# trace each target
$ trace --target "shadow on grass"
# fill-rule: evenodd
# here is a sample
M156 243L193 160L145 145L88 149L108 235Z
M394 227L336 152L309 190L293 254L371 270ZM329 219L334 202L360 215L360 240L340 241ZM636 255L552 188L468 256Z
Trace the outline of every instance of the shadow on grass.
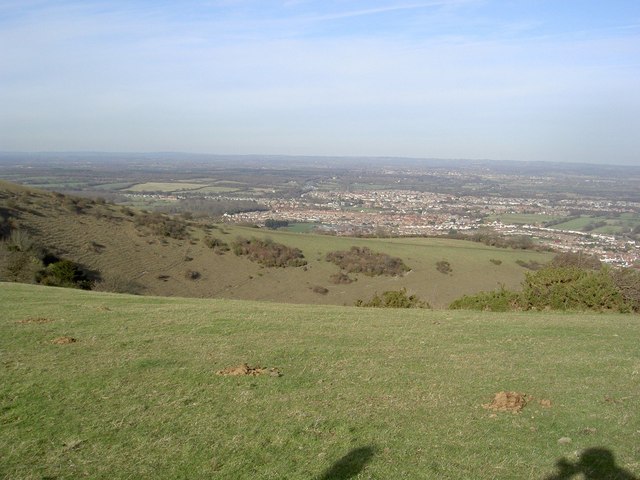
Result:
M320 476L318 480L347 480L357 475L371 459L374 454L374 448L370 446L353 449L337 461Z
M616 466L613 452L603 447L595 447L586 449L582 452L575 463L571 463L564 457L556 462L557 473L547 477L545 480L567 480L572 479L578 475L585 480L640 480L623 468Z

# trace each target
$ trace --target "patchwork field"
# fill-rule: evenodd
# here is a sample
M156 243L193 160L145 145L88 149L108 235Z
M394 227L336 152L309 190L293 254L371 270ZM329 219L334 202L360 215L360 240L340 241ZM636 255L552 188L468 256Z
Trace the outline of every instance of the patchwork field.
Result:
M640 325L637 315L613 315L526 313L495 314L457 311L383 310L219 300L141 297L1 283L0 348L0 470L7 479L86 478L357 479L492 479L589 478L629 478L640 475Z

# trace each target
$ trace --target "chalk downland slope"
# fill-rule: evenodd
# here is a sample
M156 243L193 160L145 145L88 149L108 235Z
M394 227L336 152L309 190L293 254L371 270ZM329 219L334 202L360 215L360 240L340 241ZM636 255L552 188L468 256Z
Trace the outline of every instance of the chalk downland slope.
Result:
M548 262L552 254L520 250L500 249L460 240L419 238L361 239L294 233L225 225L211 225L204 222L159 216L127 208L27 188L0 181L0 215L10 218L11 225L28 233L34 241L56 255L79 263L87 269L98 273L104 282L103 288L121 287L149 295L228 298L311 304L353 305L357 300L367 301L376 293L404 289L435 307L444 307L460 296L498 287L517 288L527 270L522 265ZM401 259L410 270L396 276L390 275L369 276L362 273L349 273L349 282L339 281L340 267L326 260L328 252L348 251L353 246L363 247ZM215 243L232 245L238 236L271 240L302 251L306 265L286 268L266 267L223 249L210 247ZM7 249L0 249L0 274L4 280L13 280L6 275ZM438 268L445 261L449 269Z

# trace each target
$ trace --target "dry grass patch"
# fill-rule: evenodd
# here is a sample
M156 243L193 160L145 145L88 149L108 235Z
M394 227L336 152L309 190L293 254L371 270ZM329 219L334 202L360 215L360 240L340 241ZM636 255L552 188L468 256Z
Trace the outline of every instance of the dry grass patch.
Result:
M263 368L259 366L252 367L245 363L237 366L227 367L223 369L216 372L217 375L222 376L252 376L267 375L275 377L283 376L277 368Z
M43 317L29 317L22 320L17 321L16 323L21 324L41 324L53 322L54 320L49 318Z
M72 344L77 342L79 341L75 338L68 336L63 336L55 338L50 342L57 345L63 345Z

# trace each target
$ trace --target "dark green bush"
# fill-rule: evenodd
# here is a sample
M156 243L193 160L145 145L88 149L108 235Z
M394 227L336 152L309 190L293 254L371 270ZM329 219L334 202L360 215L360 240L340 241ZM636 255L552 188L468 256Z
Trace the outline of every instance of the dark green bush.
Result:
M370 300L366 302L360 299L356 301L355 305L359 307L393 308L430 308L429 304L421 300L415 295L407 295L405 288L397 291L386 291L379 295L376 293Z
M87 289L91 289L91 282L85 273L78 264L69 260L60 260L50 264L37 276L38 283L45 285L65 287Z
M581 269L577 267L547 267L537 272L527 274L523 283L522 298L524 308L540 310L544 309L563 310L609 310L625 312L630 310L608 270L592 271Z
M640 312L640 270L629 268L611 270L610 272L612 279L626 302L633 311Z
M515 310L519 309L521 300L519 294L515 292L507 290L503 286L500 289L488 292L480 292L474 295L465 295L451 303L449 309L459 309L478 310L500 312Z
M451 303L450 308L500 311L517 310L558 310L627 312L640 309L640 273L619 271L605 268L596 271L579 268L574 266L564 267L550 267L526 274L521 293L502 289L492 292L481 292L475 295L467 295Z

